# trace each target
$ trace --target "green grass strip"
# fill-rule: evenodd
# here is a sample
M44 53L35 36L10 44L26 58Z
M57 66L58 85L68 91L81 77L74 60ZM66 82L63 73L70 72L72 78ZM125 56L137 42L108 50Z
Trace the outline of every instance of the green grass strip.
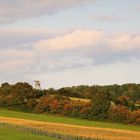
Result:
M21 118L22 119L34 120L50 122L59 123L70 124L84 126L94 127L109 128L125 130L140 131L140 126L132 125L127 125L116 123L103 122L97 121L91 121L80 119L64 117L61 117L53 115L47 115L37 114L27 113L12 111L8 110L0 109L0 116L5 117Z

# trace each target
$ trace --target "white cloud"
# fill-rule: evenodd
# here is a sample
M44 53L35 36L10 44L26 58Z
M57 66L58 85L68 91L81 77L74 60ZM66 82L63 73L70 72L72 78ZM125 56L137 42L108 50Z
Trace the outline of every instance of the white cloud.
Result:
M104 32L100 31L84 30L78 30L73 32L60 37L51 38L51 39L42 40L34 44L34 48L39 51L43 53L48 53L46 52L53 50L51 51L56 51L60 50L58 51L68 50L84 48L91 47L91 46L93 47L100 43L100 42L102 39L104 35Z
M53 37L64 35L66 31L61 30L60 32L60 30L46 29L21 29L16 28L12 29L1 29L0 32L0 49L10 48L14 47L12 48L16 48L27 47L25 46L30 47L31 45L31 44L37 41L39 41L45 38L46 39L53 38L51 37L55 38Z
M1 0L0 3L0 23L2 24L15 22L22 19L37 17L39 16L52 14L64 9L78 5L85 4L89 2L93 2L93 0L11 0Z
M1 69L0 72L4 75L8 75L5 73L11 73L12 70L19 75L25 76L25 71L30 74L32 73L37 74L55 71L64 71L70 69L72 70L80 68L93 67L99 65L113 64L117 62L123 62L132 61L132 58L140 60L140 35L136 34L135 35L128 33L121 34L111 33L95 30L86 30L80 29L82 30L68 31L52 31L45 30L47 31L36 30L32 31L20 30L14 30L5 30L1 31L0 38L0 44L4 44L0 48L0 65ZM4 33L4 36L1 35Z
M127 67L125 67L125 70L120 70L123 72L132 65L133 62L135 62L135 68L140 59L140 35L138 34L122 33L124 34L111 33L95 30L88 30L81 29L73 31L53 31L45 30L47 31L39 30L5 30L1 30L0 39L0 73L2 79L8 79L12 80L14 79L19 80L30 79L32 74L33 81L36 76L39 80L40 75L43 75L41 80L45 81L45 75L49 76L49 73L57 73L63 75L63 72L70 74L69 70L73 72L84 69L89 70L88 69L94 68L98 67L96 73L98 74L97 78L95 75L93 76L97 79L100 71L103 74L102 66L106 71L113 70L115 65L117 65L123 68L122 64L132 63ZM110 64L111 68L108 67ZM130 69L130 74L132 74ZM128 76L128 74L125 75Z
M115 49L117 51L130 51L138 49L140 49L140 35L133 35L128 33L124 33L122 34L114 35L109 38L106 39L106 41L112 49Z
M28 66L33 64L35 60L34 61L35 57L35 52L33 51L28 50L8 49L9 50L5 49L4 50L0 50L0 68L1 66L0 72L6 74L13 72L18 72L16 71L22 70L24 71L27 67Z
M139 49L140 51L140 36L139 34L123 33L109 33L101 31L95 30L77 30L63 35L48 39L44 39L37 42L33 44L33 48L39 53L42 55L48 55L49 53L66 52L74 50L79 50L79 52L83 51L83 53L88 55L91 54L95 56L100 58L101 54L104 58L104 54L106 55L110 55L111 57L115 54L117 58L117 54L119 55L118 60L120 56L125 56L129 57L130 53L133 57L135 55L134 52L138 52Z
M21 50L23 51L14 49L10 49L8 50L1 50L0 52L0 56L2 56L8 59L9 57L9 59L16 58L14 59L21 58L28 58L32 57L32 51L29 51L25 50L27 51Z

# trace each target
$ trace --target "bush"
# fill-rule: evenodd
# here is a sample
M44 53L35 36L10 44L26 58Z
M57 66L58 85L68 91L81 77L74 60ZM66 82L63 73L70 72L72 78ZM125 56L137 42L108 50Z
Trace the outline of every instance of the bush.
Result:
M121 105L117 105L115 106L111 106L108 112L108 116L109 120L111 120L117 122L127 123L129 114L128 108L125 106Z

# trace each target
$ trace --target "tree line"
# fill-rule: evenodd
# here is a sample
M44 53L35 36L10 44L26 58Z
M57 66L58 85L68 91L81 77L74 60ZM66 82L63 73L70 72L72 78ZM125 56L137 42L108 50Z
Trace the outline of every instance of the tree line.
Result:
M140 84L135 84L113 85L101 86L97 85L89 86L85 85L69 87L61 88L56 90L52 88L48 89L40 90L34 89L29 83L23 82L19 82L12 85L8 83L1 84L0 91L0 107L9 109L14 110L35 113L43 113L56 114L64 116L73 117L92 120L105 120L109 121L125 123L130 124L140 124ZM77 97L77 101L72 99L69 97ZM81 98L90 99L86 101L79 99Z

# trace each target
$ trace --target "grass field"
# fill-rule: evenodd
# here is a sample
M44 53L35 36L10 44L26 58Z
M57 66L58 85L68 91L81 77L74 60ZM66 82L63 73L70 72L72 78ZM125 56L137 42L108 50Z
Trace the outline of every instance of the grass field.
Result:
M8 128L4 128L0 127L0 140L56 140L56 139L44 136L38 136L30 134L23 132L17 131L19 130L15 130Z
M0 116L5 117L20 118L22 119L35 120L47 122L60 123L75 125L85 126L94 127L107 128L120 129L125 130L140 131L140 126L131 125L127 125L115 123L111 123L95 121L90 121L81 119L69 118L65 117L61 117L50 115L33 114L29 113L25 113L13 111L6 110L0 109Z
M74 139L77 140L77 136L78 138L79 136L78 140L82 138L82 139L86 140L90 138L94 139L103 140L139 140L140 136L140 133L136 131L122 130L113 129L109 128L105 128L89 127L75 125L71 125L59 123L53 123L47 122L37 121L22 119L12 118L4 117L0 117L0 122L8 124L6 127L10 125L15 126L17 126L21 128L24 128L24 130L30 128L30 130L34 130L35 129L39 131L40 130L52 134L51 136L55 136L54 133L57 134L59 134L59 138L62 138L62 134L64 136L65 134L65 138L70 138L73 140L73 136L74 137L75 137ZM17 128L17 127L13 127L14 129ZM34 134L36 134L35 132Z
M79 98L73 97L69 97L71 100L76 101L89 102L90 100L89 99Z

